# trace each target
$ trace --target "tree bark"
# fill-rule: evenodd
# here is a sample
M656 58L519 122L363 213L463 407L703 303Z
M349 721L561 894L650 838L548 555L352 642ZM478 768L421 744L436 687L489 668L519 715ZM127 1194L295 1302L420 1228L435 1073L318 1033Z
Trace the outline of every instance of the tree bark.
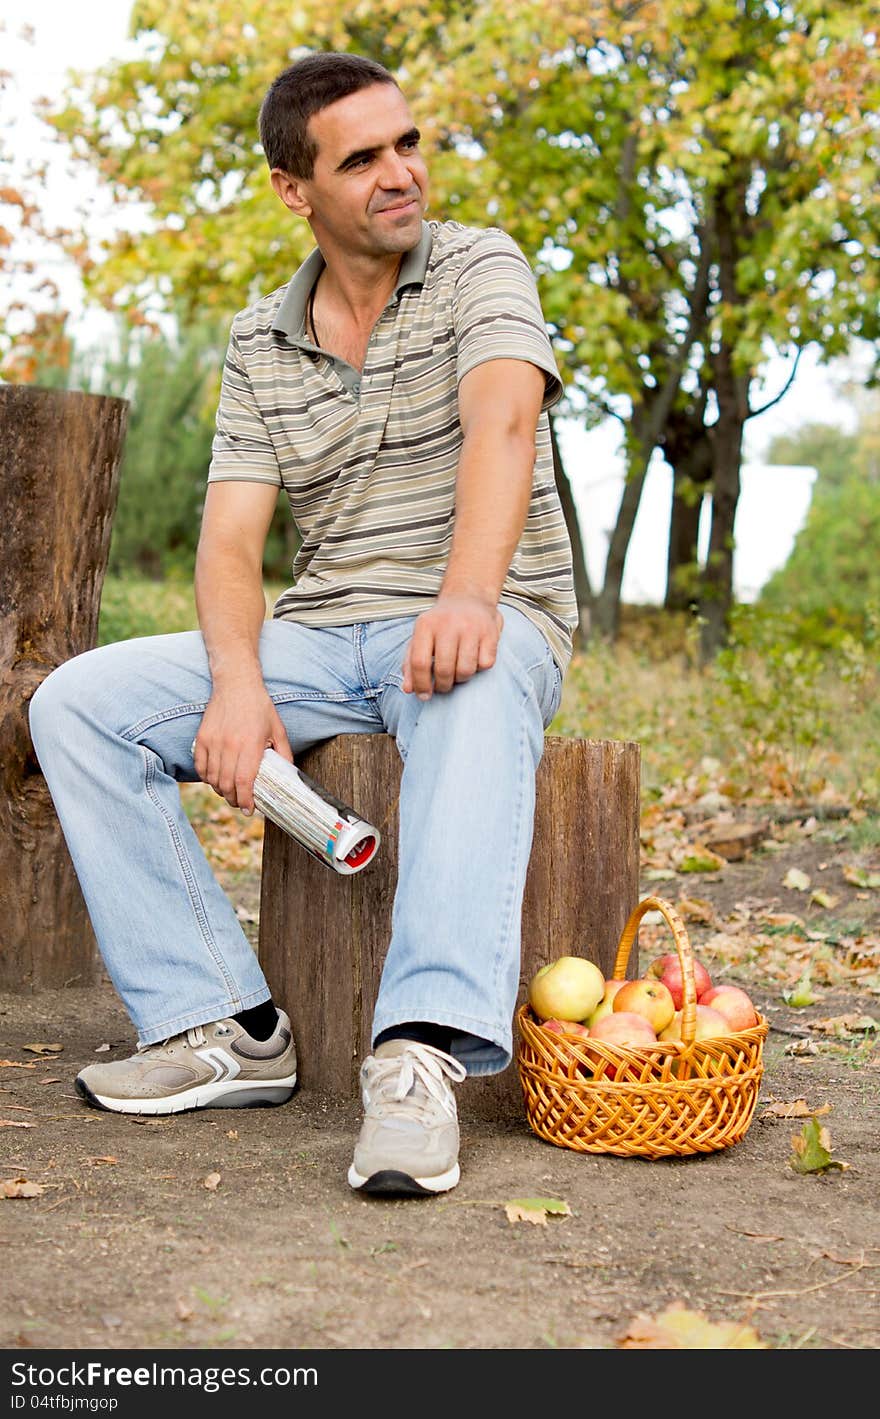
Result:
M699 597L698 535L702 500L711 483L713 467L712 435L705 425L706 396L704 392L697 402L689 402L686 408L673 411L661 440L665 460L673 472L673 486L664 606L666 610L681 611L694 608Z
M570 480L565 469L558 443L553 415L549 419L555 480L572 548L575 593L579 616L579 623L573 638L575 649L589 639L593 596L582 538Z
M713 460L712 513L708 554L702 580L700 603L700 660L703 665L710 663L727 639L733 594L734 526L739 495L744 426L748 416L749 375L737 372L730 340L722 324L717 348L712 356L713 380L719 414L712 431ZM737 286L736 268L739 254L734 212L744 209L744 178L739 186L735 183L717 198L715 219L718 247L718 285L722 303L732 310L743 302Z
M13 385L0 387L0 519L7 549L0 563L0 915L3 949L0 953L0 988L16 992L94 980L98 962L93 933L53 805L32 748L27 715L30 698L45 676L63 661L95 645L128 408L124 399Z

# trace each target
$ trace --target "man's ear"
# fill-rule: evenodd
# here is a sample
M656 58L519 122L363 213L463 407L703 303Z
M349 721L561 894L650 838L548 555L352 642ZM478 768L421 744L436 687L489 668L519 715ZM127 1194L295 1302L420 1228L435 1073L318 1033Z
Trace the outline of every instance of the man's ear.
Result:
M312 207L305 194L303 180L293 176L280 168L274 168L270 174L270 180L273 190L286 207L297 215L307 218L312 214Z

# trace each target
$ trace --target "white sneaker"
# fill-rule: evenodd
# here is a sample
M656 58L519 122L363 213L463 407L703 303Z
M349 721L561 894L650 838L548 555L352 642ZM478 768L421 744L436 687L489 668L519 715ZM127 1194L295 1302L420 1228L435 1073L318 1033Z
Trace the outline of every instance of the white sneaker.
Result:
M431 1046L397 1038L380 1045L362 1064L360 1075L365 1116L347 1179L352 1187L372 1194L401 1195L430 1195L452 1189L459 1182L459 1133L455 1095L449 1081L462 1082L467 1070L451 1056Z

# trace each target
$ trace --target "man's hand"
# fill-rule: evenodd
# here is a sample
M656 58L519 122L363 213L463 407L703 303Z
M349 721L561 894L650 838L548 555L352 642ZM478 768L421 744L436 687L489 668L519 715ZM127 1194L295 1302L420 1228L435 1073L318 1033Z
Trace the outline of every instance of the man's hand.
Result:
M419 699L429 700L433 691L448 692L455 684L467 681L480 671L494 665L504 618L494 603L476 595L441 593L434 605L418 617L403 661L403 689L405 693L415 692Z
M264 750L270 746L292 764L293 758L286 732L276 709L262 682L249 681L214 691L206 708L194 745L194 764L200 779L208 784L230 804L250 816L254 811L253 785Z

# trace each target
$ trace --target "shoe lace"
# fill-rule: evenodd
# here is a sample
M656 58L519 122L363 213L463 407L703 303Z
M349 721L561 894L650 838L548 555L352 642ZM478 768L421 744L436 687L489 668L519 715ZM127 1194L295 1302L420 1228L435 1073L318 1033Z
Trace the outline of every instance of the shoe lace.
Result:
M137 1052L143 1054L156 1050L164 1049L178 1040L182 1042L185 1038L192 1047L200 1046L206 1042L206 1036L202 1026L196 1026L188 1029L184 1032L171 1036L160 1042L145 1044L138 1043L136 1047Z
M452 1057L432 1046L411 1042L401 1054L385 1058L373 1057L368 1077L370 1094L387 1102L402 1102L418 1092L418 1084L428 1097L452 1118L456 1117L455 1097L447 1080L459 1083L466 1078L466 1069Z

